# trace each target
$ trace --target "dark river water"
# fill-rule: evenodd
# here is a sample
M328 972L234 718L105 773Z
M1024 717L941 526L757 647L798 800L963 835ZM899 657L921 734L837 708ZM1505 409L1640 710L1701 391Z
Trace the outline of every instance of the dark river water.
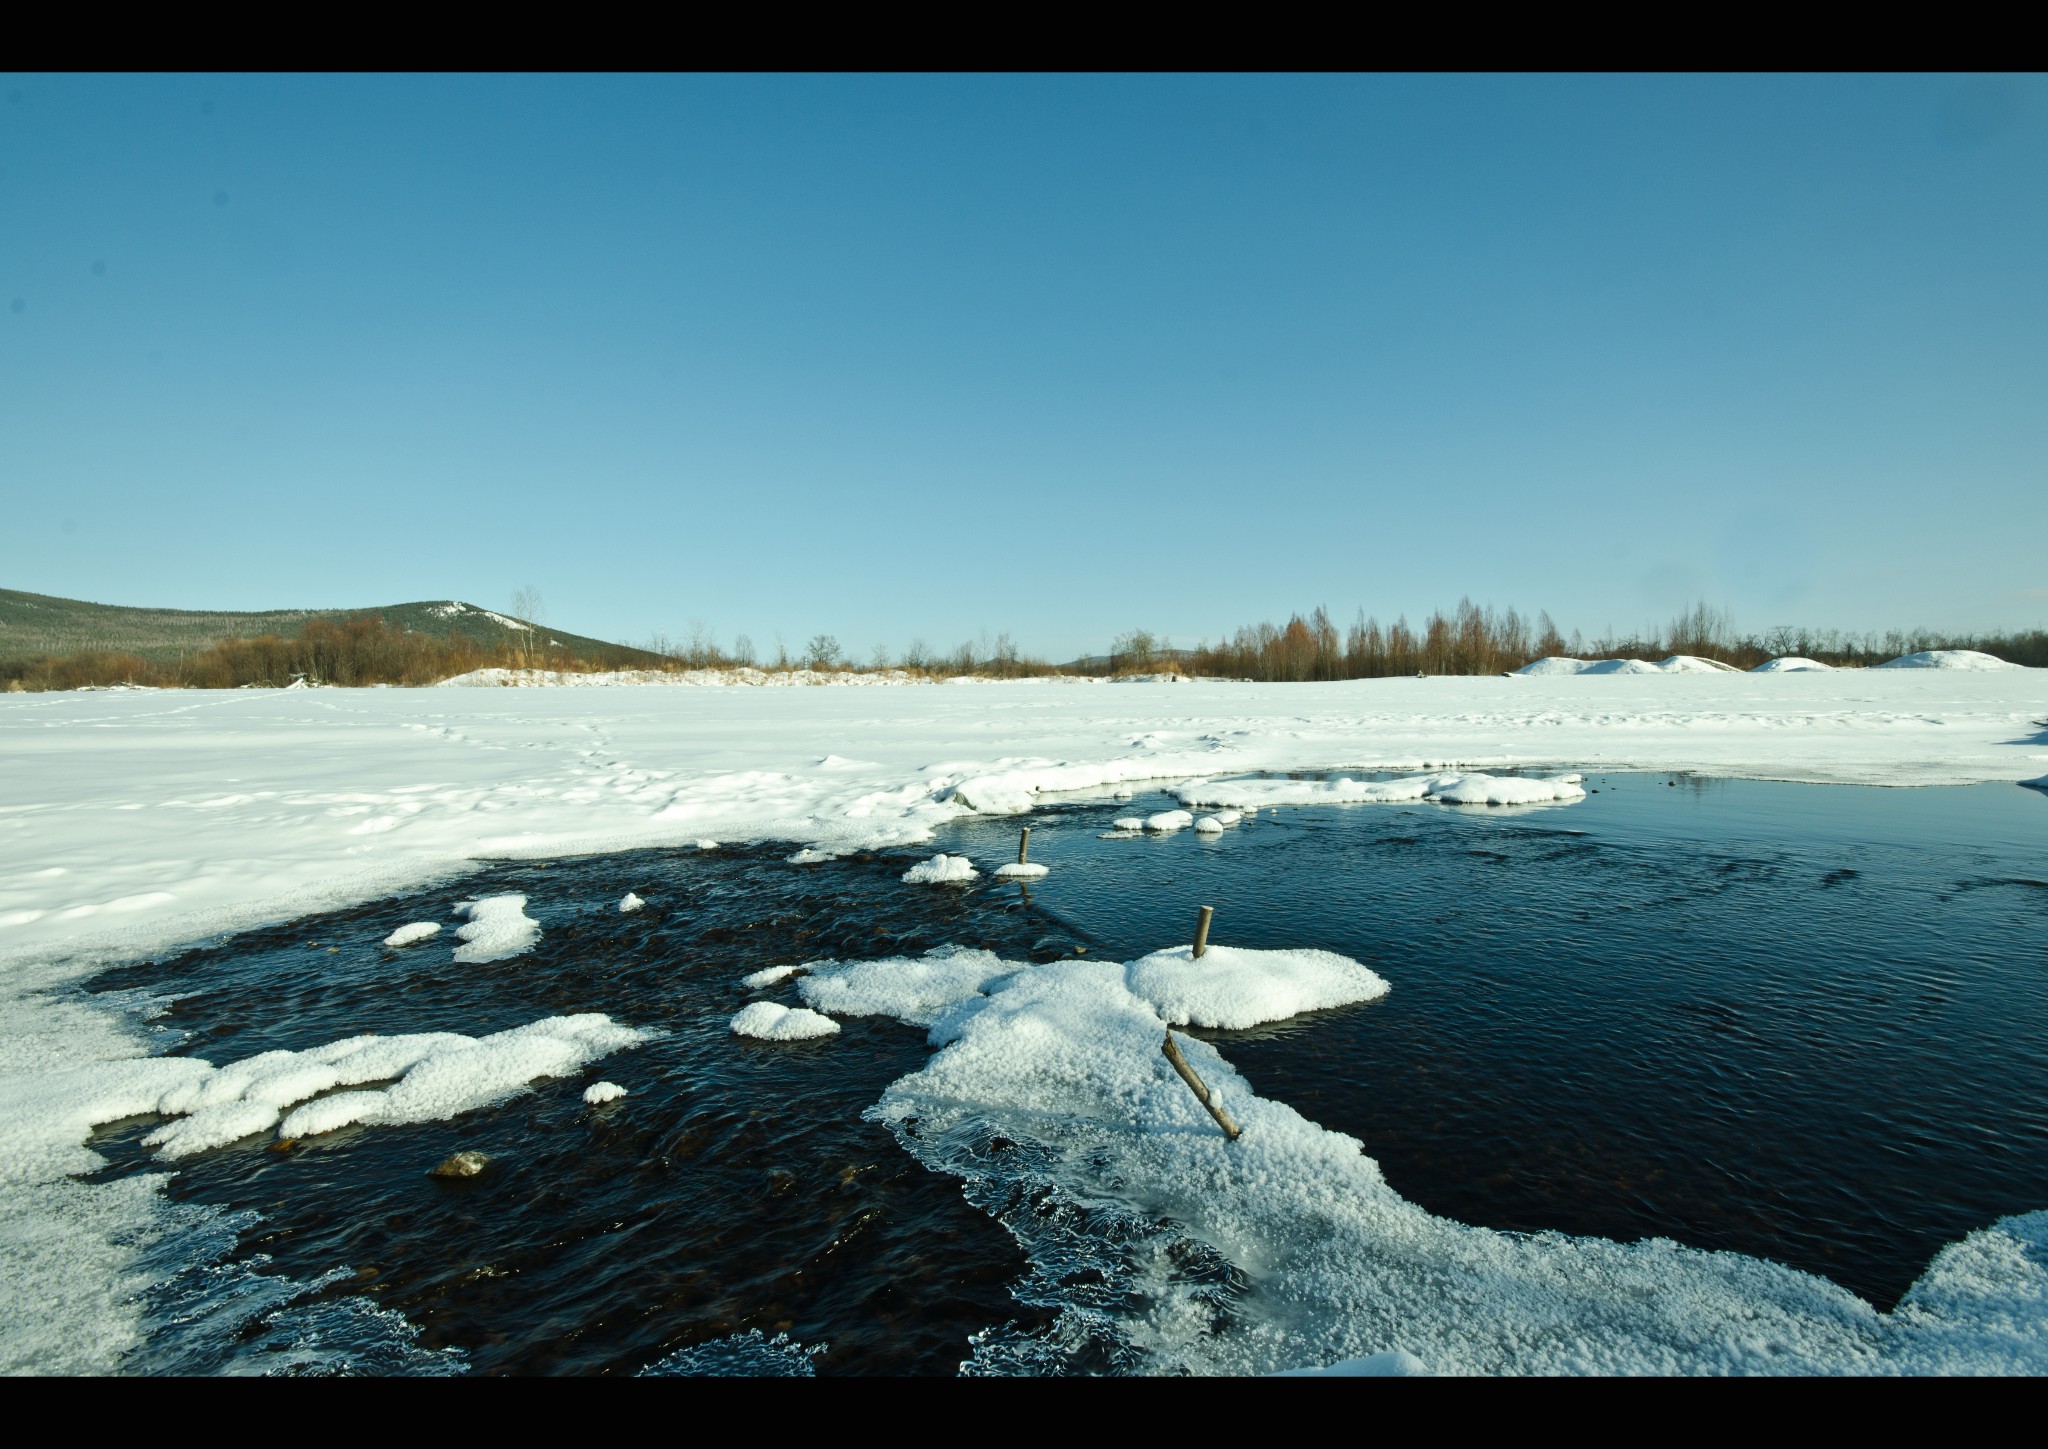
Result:
M1214 905L1216 941L1332 949L1368 963L1394 986L1382 1001L1244 1032L1205 1032L1259 1092L1364 1142L1396 1190L1435 1213L1479 1225L1734 1249L1826 1276L1888 1309L1941 1246L2005 1214L2048 1206L2048 797L2015 786L1898 790L1591 775L1585 802L1523 812L1415 804L1282 808L1214 837L1099 839L1112 817L1170 807L1165 796L1049 805L1027 819L968 820L926 850L791 866L792 847L661 851L491 866L415 895L292 923L103 974L94 988L171 999L155 1020L177 1051L223 1062L366 1032L496 1031L554 1014L597 1011L665 1035L493 1108L439 1123L349 1129L277 1152L256 1138L179 1162L167 1192L231 1215L226 1267L294 1283L300 1325L323 1304L372 1302L475 1372L955 1373L982 1335L1027 1340L1060 1306L1004 1228L860 1113L929 1055L921 1031L884 1019L850 1019L836 1038L782 1045L730 1035L747 971L822 957L862 959L964 943L1039 962L1078 951L1122 960L1188 937L1197 905ZM545 933L530 954L483 966L452 963L447 938L394 953L381 937L471 896L522 891ZM139 1356L138 1365L260 1368L287 1330L261 1308L226 1312L191 1286L157 1318L161 1341L210 1340ZM1032 886L909 887L897 877L934 848L1000 864L1026 822L1049 876ZM139 1144L155 1119L113 1124L94 1138L112 1174L162 1170ZM329 1327L328 1369L395 1365ZM477 1178L446 1183L426 1170L465 1148L494 1158ZM627 1085L631 1096L594 1109L580 1095L598 1079ZM639 915L615 909L629 888L649 902Z

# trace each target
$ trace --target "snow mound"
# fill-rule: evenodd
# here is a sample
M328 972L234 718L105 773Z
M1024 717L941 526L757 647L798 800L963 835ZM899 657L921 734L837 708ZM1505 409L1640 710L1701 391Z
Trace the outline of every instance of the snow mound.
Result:
M540 924L524 913L527 897L523 894L509 894L467 902L456 909L469 917L469 922L454 933L466 944L455 948L454 959L461 962L482 963L512 958L530 950L541 934Z
M628 1089L608 1081L594 1083L584 1091L583 1099L586 1104L595 1106L617 1100L629 1095Z
M1145 820L1140 817L1121 817L1114 820L1112 824L1114 830L1130 833L1141 833L1145 827Z
M1319 950L1264 950L1212 945L1197 959L1188 945L1152 953L1126 967L1126 985L1133 995L1149 1003L1169 1024L1241 1029L1317 1010L1375 1000L1389 993L1388 983L1374 972L1347 957Z
M1743 672L1734 666L1715 660L1698 656L1673 655L1660 662L1659 668L1666 673L1739 673Z
M993 874L999 879L1037 879L1049 874L1049 868L1041 864L1012 862L997 869Z
M1586 660L1555 656L1535 661L1511 672L1512 676L1631 675L1697 673L1740 673L1732 666L1699 656L1675 655L1658 662L1629 659Z
M453 1033L355 1036L304 1050L268 1052L220 1067L198 1058L160 1058L104 1064L34 1079L50 1096L41 1104L10 1100L9 1109L27 1116L50 1115L48 1130L83 1141L93 1126L122 1117L156 1115L174 1118L142 1139L164 1160L176 1160L270 1130L296 1104L278 1134L287 1138L315 1134L354 1121L388 1123L439 1120L513 1096L537 1078L568 1075L604 1054L647 1040L653 1033L617 1025L604 1015L556 1017L478 1039ZM331 1093L334 1089L397 1079L385 1090Z
M732 1018L729 1029L735 1034L770 1041L791 1041L817 1038L837 1034L840 1030L839 1024L813 1011L764 1001L750 1004Z
M1581 800L1585 795L1579 776L1542 777L1496 776L1473 772L1446 772L1380 781L1358 781L1345 776L1332 780L1254 779L1188 781L1170 788L1169 793L1189 805L1247 807L1355 803L1394 803L1425 800L1454 805L1522 805Z
M1194 816L1187 810L1170 810L1149 816L1141 822L1143 830L1162 833L1177 831L1190 827L1194 822Z
M990 983L1020 968L988 951L942 946L920 958L900 957L855 964L816 962L797 988L805 1001L818 1010L846 1016L888 1015L917 1026L933 1026L952 1006L976 999Z
M916 884L950 884L965 883L978 878L978 873L969 858L940 853L928 860L913 866L901 876L902 882Z
M2022 667L1980 651L1970 650L1932 650L1907 654L1886 662L1876 667L1888 669L2006 670Z
M1226 828L1223 822L1217 815L1203 815L1195 820L1193 827L1198 834L1222 834Z
M1812 672L1833 672L1834 667L1808 658L1796 656L1786 656L1773 659L1757 666L1749 672L1756 673Z
M633 892L629 891L619 902L617 908L620 913L628 914L640 911L645 906L645 901Z
M1228 827L1238 824L1244 817L1244 813L1236 809L1224 809L1207 818L1215 820L1220 826Z
M404 947L430 938L438 934L442 928L440 924L432 922L416 922L400 926L384 939L382 945L391 948Z

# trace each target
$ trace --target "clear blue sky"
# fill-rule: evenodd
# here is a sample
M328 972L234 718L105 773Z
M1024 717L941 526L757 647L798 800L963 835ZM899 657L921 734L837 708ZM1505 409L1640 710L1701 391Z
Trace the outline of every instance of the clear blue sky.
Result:
M1729 608L1739 624L1972 629L2048 622L2048 80L2027 78L62 78L0 78L0 585L116 603L249 608L459 597L498 608L531 582L558 626L633 641L701 619L722 636L833 633L857 651L1010 629L1027 648L1064 658L1139 624L1184 641L1315 604L1415 615L1459 597L1550 610L1567 630L1658 624L1695 596Z

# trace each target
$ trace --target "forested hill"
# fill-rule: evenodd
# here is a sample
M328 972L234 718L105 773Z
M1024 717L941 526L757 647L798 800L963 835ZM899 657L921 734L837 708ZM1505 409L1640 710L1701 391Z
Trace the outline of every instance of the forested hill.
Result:
M252 612L176 610L100 604L0 588L0 663L94 651L131 655L153 663L167 663L230 639L272 636L295 639L310 621L380 617L388 628L447 640L460 634L493 655L508 645L538 645L594 661L623 664L653 664L657 657L642 650L548 628L458 601L426 601L357 609L299 609Z

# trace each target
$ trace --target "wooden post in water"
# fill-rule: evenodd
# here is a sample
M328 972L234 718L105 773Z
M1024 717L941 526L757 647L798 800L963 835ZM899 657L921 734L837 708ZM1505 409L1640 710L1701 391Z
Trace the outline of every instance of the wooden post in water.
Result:
M1028 847L1031 831L1030 827L1024 827L1021 834L1016 863L1021 865L1027 863Z
M1208 937L1214 908L1206 905L1199 908L1198 921L1193 943L1192 955L1195 959L1203 956L1208 948Z
M1181 1052L1169 1027L1161 1051L1225 1133L1227 1140L1234 1141L1241 1135L1241 1129L1222 1106L1217 1095L1208 1088Z

